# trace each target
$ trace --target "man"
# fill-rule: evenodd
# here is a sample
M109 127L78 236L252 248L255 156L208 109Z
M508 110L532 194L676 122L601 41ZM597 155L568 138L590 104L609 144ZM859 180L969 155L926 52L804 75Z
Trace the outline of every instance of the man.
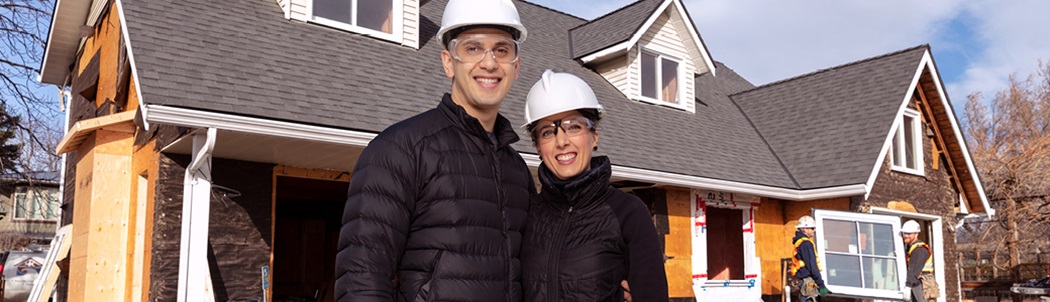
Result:
M340 301L521 301L519 250L529 202L536 192L530 173L521 157L510 145L519 139L512 124L498 113L500 106L519 73L518 43L525 41L527 33L511 0L450 0L445 9L437 38L445 48L441 53L444 72L452 80L451 93L445 94L436 108L392 125L377 136L362 153L355 167L343 215L336 262L336 298Z
M923 297L927 289L924 286L922 279L930 278L932 281L934 269L932 262L932 251L927 244L918 239L920 228L919 224L913 220L908 220L902 225L901 234L906 247L906 255L907 275L905 285L912 290L911 301L929 301ZM940 290L938 289L930 288L929 290Z
M795 227L797 231L792 241L794 246L794 257L792 258L791 271L795 278L799 288L799 300L802 302L808 302L817 301L817 297L826 297L830 292L826 286L820 272L820 263L815 250L815 245L812 239L815 234L816 225L814 219L810 216L806 215L799 218Z

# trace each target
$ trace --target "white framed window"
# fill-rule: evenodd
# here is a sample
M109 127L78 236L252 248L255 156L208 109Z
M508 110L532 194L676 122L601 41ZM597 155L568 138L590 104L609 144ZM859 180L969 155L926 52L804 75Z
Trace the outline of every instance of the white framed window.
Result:
M336 28L355 32L400 43L403 14L403 7L402 0L312 0L308 10L310 14L309 21Z
M902 239L897 235L900 231L901 219L894 216L824 210L814 210L814 217L816 221L816 250L821 263L821 274L829 290L838 294L863 298L882 299L902 299L906 272L905 254Z
M57 188L39 188L17 187L13 196L14 204L14 220L37 220L56 221L58 217L58 192Z
M680 81L682 80L681 71L683 67L682 60L650 50L639 50L640 71L639 73L640 93L640 100L652 103L685 109L682 103L683 94Z
M924 175L924 168L922 134L922 129L918 111L910 109L905 109L901 124L897 127L891 142L890 156L893 170L919 175Z

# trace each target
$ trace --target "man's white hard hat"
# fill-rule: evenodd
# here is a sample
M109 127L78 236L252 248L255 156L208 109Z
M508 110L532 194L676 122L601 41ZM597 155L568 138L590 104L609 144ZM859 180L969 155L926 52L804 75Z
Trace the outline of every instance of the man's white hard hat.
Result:
M568 73L557 73L547 69L542 75L540 80L531 88L527 97L524 115L526 120L524 127L536 121L552 115L572 110L585 109L594 109L601 113L605 110L599 103L593 91L588 84L578 77Z
M804 228L816 228L816 226L814 218L808 215L806 215L799 218L795 228L799 229Z
M917 233L921 232L919 223L918 223L914 220L907 220L902 226L901 232L904 233Z
M503 26L518 32L510 34L519 42L524 42L527 35L526 29L520 20L518 12L511 0L450 0L445 7L442 18L441 27L437 34L438 41L443 45L447 45L448 41L456 37L444 37L449 31L463 27L475 25L490 25Z

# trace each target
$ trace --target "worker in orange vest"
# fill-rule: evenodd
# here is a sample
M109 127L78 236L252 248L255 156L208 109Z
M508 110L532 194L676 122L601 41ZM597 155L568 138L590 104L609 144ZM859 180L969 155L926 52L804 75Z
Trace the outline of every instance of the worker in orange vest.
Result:
M820 262L816 252L813 240L816 230L815 220L810 216L806 215L799 218L796 227L797 231L792 241L794 248L794 254L791 265L791 273L795 278L799 288L799 301L804 302L810 302L817 301L817 297L826 297L830 292L826 286L820 272Z
M917 239L921 229L919 225L915 220L909 220L902 225L901 234L904 243L907 248L906 253L907 275L905 284L911 291L911 301L933 301L924 293L927 289L935 296L939 294L939 290L933 287L926 289L923 283L923 279L933 280L934 267L932 263L932 251L929 245ZM932 281L926 282L936 284ZM938 291L936 294L931 291Z

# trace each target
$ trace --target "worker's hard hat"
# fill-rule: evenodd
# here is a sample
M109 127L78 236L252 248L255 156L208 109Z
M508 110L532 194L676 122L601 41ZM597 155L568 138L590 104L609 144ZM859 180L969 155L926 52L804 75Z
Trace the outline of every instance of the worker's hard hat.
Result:
M921 232L919 223L918 223L914 220L908 220L903 224L901 229L901 233L917 233Z
M601 113L604 109L599 103L593 91L588 84L578 77L568 73L557 73L547 69L542 75L540 80L532 87L527 96L524 115L526 120L525 126L546 117L571 110L586 109L594 109Z
M808 215L806 215L799 218L795 228L799 229L804 228L816 228L815 219Z
M524 42L527 35L526 29L520 20L518 12L511 0L450 0L445 7L442 18L441 26L437 34L440 44L445 45L458 33L455 29L476 25L490 25L506 27L517 42Z

